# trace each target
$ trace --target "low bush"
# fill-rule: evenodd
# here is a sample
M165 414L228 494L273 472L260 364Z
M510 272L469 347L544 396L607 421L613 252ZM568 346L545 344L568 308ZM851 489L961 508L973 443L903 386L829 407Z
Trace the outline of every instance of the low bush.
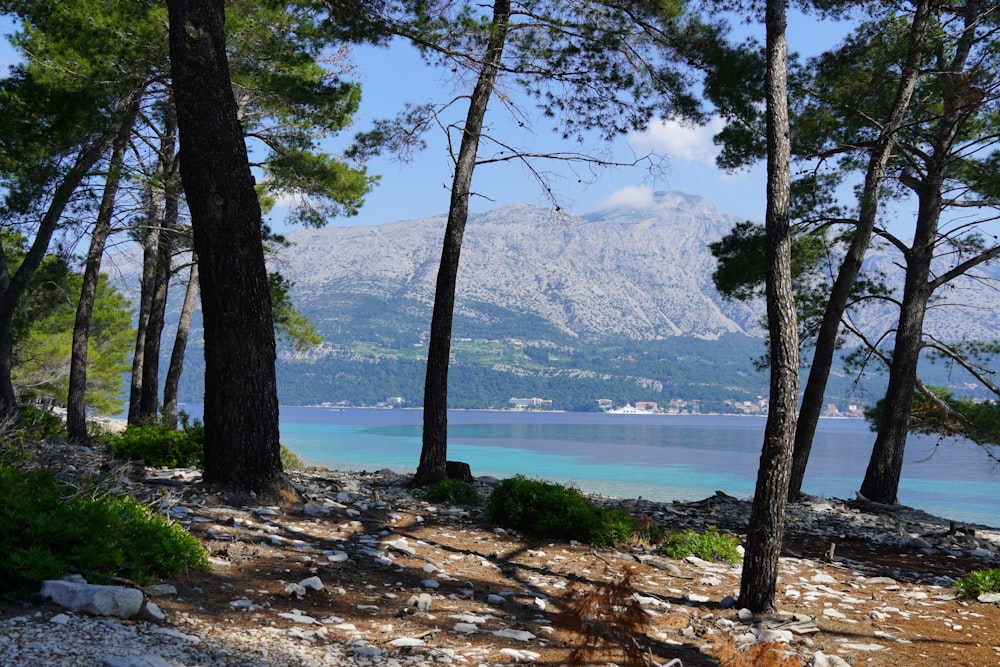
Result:
M121 433L105 436L104 441L111 450L114 457L126 460L143 460L146 465L175 468L192 467L204 467L204 429L197 420L191 425L185 421L179 431L164 425L130 425Z
M469 484L463 481L455 479L446 479L436 483L416 490L415 496L432 503L478 506L482 503L482 499L476 490Z
M198 541L179 526L132 499L112 496L89 496L56 479L46 471L24 473L0 465L0 542L5 546L0 552L0 594L22 597L37 591L41 581L75 573L82 574L89 582L102 583L115 576L124 577L144 585L153 575L167 576L189 568L206 568L208 555Z
M282 465L282 469L286 471L299 471L303 470L307 467L305 461L297 454L286 446L281 444L280 449L280 458Z
M21 421L18 435L22 438L33 440L42 440L48 437L56 437L65 435L66 431L64 422L60 417L48 411L32 405L20 405L19 408Z
M957 581L955 585L961 595L967 598L976 598L980 595L990 593L1000 593L1000 569L991 569L989 570L980 570L974 571L965 577Z
M539 537L577 540L599 546L615 545L626 541L638 525L637 519L620 510L597 506L575 489L518 476L500 481L491 494L486 507L488 516L499 525L521 530Z
M716 526L709 526L706 533L698 533L693 530L687 530L682 532L670 531L664 536L661 546L661 551L669 557L679 560L693 555L704 560L719 562L736 563L740 561L739 541L733 536L721 534Z

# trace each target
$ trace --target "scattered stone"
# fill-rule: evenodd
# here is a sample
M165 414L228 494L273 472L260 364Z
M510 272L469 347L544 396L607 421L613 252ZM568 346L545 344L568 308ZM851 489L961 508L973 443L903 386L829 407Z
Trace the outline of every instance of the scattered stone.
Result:
M138 613L142 606L144 598L142 591L132 588L105 586L61 580L48 580L43 582L40 596L44 599L50 599L56 604L74 612L81 612L101 616L111 616L128 619Z
M505 628L506 629L497 630L492 633L494 636L511 639L524 642L532 640L536 638L534 634L528 631Z

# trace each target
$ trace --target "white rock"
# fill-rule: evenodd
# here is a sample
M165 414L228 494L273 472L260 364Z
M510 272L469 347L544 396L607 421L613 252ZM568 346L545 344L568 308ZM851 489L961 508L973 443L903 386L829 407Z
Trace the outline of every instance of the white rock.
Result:
M330 515L330 510L322 505L310 502L306 502L303 507L304 513L310 516L319 517Z
M825 573L818 573L811 577L810 582L817 584L834 584L838 583L837 579L830 575Z
M299 584L302 588L317 591L324 590L325 586L318 576L313 576L300 581Z
M813 656L812 667L851 667L850 663L846 661L838 656L824 654L822 651L817 651Z
M402 637L391 640L389 643L392 647L399 648L423 646L427 643L422 639L406 637Z
M426 579L421 581L421 586L428 589L436 589L440 587L440 583L438 581L430 579Z
M66 614L60 613L50 618L48 622L60 625L66 625L72 621L72 617Z
M88 613L96 615L128 618L135 615L141 609L144 598L142 591L132 588L86 584L59 580L44 581L40 594L42 598L51 598L54 603L71 611Z
M978 596L977 599L979 602L988 603L1000 603L1000 593L985 593Z
M478 626L472 623L467 623L461 622L455 624L452 629L454 633L455 632L461 634L473 634L479 630Z
M750 633L755 637L758 642L763 643L775 642L784 643L790 643L793 639L793 634L787 630L783 630L756 628L751 628Z
M823 608L823 616L831 618L843 619L847 617L845 614L836 609L831 607Z
M143 610L148 617L156 621L162 622L166 620L166 616L156 604L150 601L146 601L143 607Z
M533 662L539 659L541 655L535 652L521 649L502 648L500 653L510 657L517 663L526 662Z
M533 633L526 631L507 628L492 632L492 634L497 637L513 639L513 640L525 642L535 639L537 637Z
M282 612L278 614L279 617L284 618L293 622L308 625L317 624L316 619L312 617L293 610L292 612Z

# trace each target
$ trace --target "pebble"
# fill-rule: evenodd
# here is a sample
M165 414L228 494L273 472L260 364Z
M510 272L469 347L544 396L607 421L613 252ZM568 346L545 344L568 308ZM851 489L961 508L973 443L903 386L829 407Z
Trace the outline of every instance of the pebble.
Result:
M384 470L378 476L337 472L338 491L327 481L299 473L289 475L304 497L313 499L286 513L274 507L230 508L214 514L194 496L168 502L162 511L173 509L179 520L211 525L217 540L233 531L245 542L271 541L314 569L316 575L286 585L290 602L307 609L312 595L346 595L345 587L360 586L352 568L375 564L419 574L420 587L430 592L414 593L406 602L406 614L458 636L450 641L472 642L467 649L446 647L444 642L407 634L406 619L393 626L378 604L358 605L363 620L355 624L330 615L320 620L300 610L272 612L264 591L237 591L229 607L261 617L261 625L207 625L166 617L153 624L145 618L124 624L75 613L56 613L0 619L0 664L64 667L92 664L114 667L251 667L361 665L400 667L447 664L493 665L536 662L552 628L544 618L550 596L562 595L568 581L552 574L577 557L558 542L530 552L540 570L515 591L483 591L469 567L499 567L495 558L443 552L432 543L400 537L393 526L405 521L419 524L426 509L404 489L406 478ZM851 662L818 649L822 644L849 658L902 646L909 639L892 628L893 618L934 613L933 606L955 598L950 581L925 579L920 572L882 572L837 557L834 569L816 561L782 558L784 599L811 610L809 615L783 615L758 621L727 592L738 590L739 568L691 557L681 563L648 553L635 553L648 577L633 599L653 618L683 619L685 626L653 631L663 643L711 643L722 632L746 642L780 641L812 667L850 667ZM823 499L788 505L788 524L835 541L842 535L865 532L905 550L920 549L943 555L953 552L994 565L998 559L999 531L977 528L975 537L944 534L942 521L906 507L890 514L864 513L842 500ZM740 525L748 514L748 503L719 496L695 503L660 504L642 500L629 501L629 511L675 525ZM839 624L870 619L885 627L837 644L830 634L810 643L826 622ZM961 638L976 621L965 616L941 620ZM374 593L372 601L407 597L402 585ZM169 585L144 588L148 596L177 596L177 589ZM484 648L490 636L523 644L517 648ZM467 518L468 510L439 506L438 517ZM511 610L527 608L534 613L509 627ZM53 647L78 647L71 659L62 660ZM1000 594L980 596L981 603L1000 603ZM634 555L602 552L609 559L631 559ZM459 528L440 537L461 541ZM436 615L452 618L450 625L430 615L434 603ZM496 528L496 539L506 540L510 531ZM324 526L328 533L316 538L313 526ZM677 658L667 665L683 667ZM157 608L146 600L145 611ZM595 559L593 571L604 566ZM389 510L379 516L372 509Z

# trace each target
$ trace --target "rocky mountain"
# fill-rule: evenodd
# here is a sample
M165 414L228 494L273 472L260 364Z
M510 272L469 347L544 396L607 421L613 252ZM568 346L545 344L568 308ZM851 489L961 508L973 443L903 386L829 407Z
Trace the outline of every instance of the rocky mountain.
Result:
M616 208L579 216L523 205L508 205L470 216L463 243L453 335L450 403L455 407L506 407L511 396L547 397L563 409L593 409L598 399L611 399L615 405L638 401L696 400L703 409L724 409L728 401L752 401L767 393L767 376L754 369L753 361L765 351L760 321L764 305L727 302L716 292L711 277L716 265L707 245L725 235L738 221L705 199L676 192L660 192L650 206ZM290 245L279 254L274 265L295 284L291 295L296 306L316 324L325 344L304 354L285 349L279 354L279 391L284 402L295 404L345 401L369 405L402 396L409 405L420 402L434 288L446 218L441 216L380 225L298 230L286 235ZM991 266L948 287L928 314L926 329L942 340L993 340L1000 328L994 289L1000 270ZM883 376L861 390L837 365L826 400L843 405L878 397ZM893 328L897 312L885 302L869 302L865 309L852 312L852 321L876 339ZM201 395L202 362L199 331L193 330L183 393L194 401ZM884 271L889 285L903 284L897 255L876 248L868 263ZM137 293L137 262L115 261L127 291ZM939 366L929 383L950 385L955 381ZM180 290L175 290L173 312L179 307Z
M675 192L657 193L654 206L638 209L618 208L584 216L558 215L546 209L512 204L470 217L463 243L456 307L456 337L506 337L593 342L610 339L653 340L679 336L713 339L732 333L759 335L757 311L745 305L725 302L715 290L710 277L716 265L706 245L722 237L738 220L720 212L708 200ZM444 216L368 227L339 227L296 231L286 235L292 245L278 262L284 275L295 283L295 300L329 336L356 327L359 311L367 311L386 336L422 339L428 327L445 220Z

